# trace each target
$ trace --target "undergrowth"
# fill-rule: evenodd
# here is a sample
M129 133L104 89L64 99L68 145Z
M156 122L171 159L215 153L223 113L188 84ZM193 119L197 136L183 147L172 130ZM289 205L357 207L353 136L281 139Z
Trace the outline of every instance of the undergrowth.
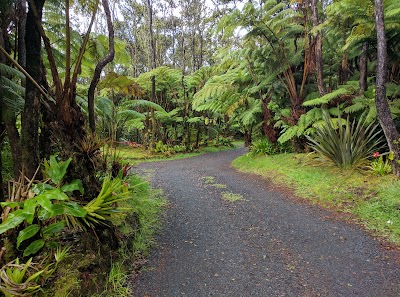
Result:
M114 296L119 297L131 295L131 291L127 283L130 274L136 272L131 270L140 268L143 258L147 256L151 248L155 243L154 238L155 234L159 229L161 225L161 220L164 207L167 205L167 201L163 196L161 191L153 189L143 179L136 175L129 175L126 180L129 189L132 194L133 199L127 201L125 206L131 208L132 212L123 219L113 222L120 231L123 237L123 242L118 252L119 256L113 263L108 278L105 291L100 294L91 297L110 296Z
M243 171L258 174L269 179L275 184L291 188L296 195L309 201L327 208L353 214L353 217L368 229L396 244L400 244L400 181L391 175L383 176L376 176L370 172L358 170L341 170L333 167L311 166L304 154L282 154L280 155L253 158L249 156L241 156L233 162L234 166Z
M151 162L163 160L173 160L194 157L206 153L215 152L232 149L243 144L243 142L239 141L234 141L232 146L218 146L220 147L208 146L199 148L191 152L182 152L167 156L160 153L151 153L142 147L116 146L116 154L119 159L122 159L124 164L128 163L131 165L143 162Z

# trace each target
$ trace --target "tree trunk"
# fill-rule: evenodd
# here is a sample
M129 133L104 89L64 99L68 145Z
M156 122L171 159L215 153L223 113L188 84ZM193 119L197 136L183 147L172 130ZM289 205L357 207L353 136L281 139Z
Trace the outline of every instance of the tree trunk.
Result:
M4 127L2 116L2 112L0 112L0 202L4 201L3 181L3 177L2 172L3 174L2 161L2 148L5 132L5 125ZM3 97L2 82L2 78L0 73L0 106L2 106L3 102L2 103ZM1 53L0 56L1 58ZM0 30L1 32L1 28Z
M4 188L3 182L3 178L2 157L2 148L5 132L5 128L2 122L1 115L0 113L0 202L1 202L5 201ZM2 102L1 81L0 79L0 105ZM1 75L0 78L1 80Z
M326 94L327 93L326 88L324 81L323 70L323 62L322 41L322 36L320 32L319 31L315 37L315 59L317 79L317 83L320 95L322 96ZM319 25L318 12L318 0L312 0L313 27L317 27Z
M400 160L399 145L394 142L399 140L399 134L393 121L386 96L387 66L387 43L385 34L384 17L384 9L383 0L374 0L375 4L375 17L377 37L377 56L376 91L375 102L377 110L379 121L384 132L390 151L394 152L395 158L393 162L393 170L396 175L400 177L400 167L397 161Z
M247 130L246 128L244 132L244 136L245 146L247 147L251 145L252 143L252 127L251 127Z
M5 126L10 144L11 151L13 164L13 168L14 178L17 180L22 170L21 161L21 152L19 142L20 144L20 138L18 130L16 126L16 116L14 115L9 118L10 119L5 119Z
M343 52L342 59L339 76L340 78L340 84L344 84L347 83L350 72L348 64L348 59L346 54L344 53Z
M268 98L262 99L263 119L263 133L266 138L272 143L276 143L277 141L277 137L278 133L273 126L272 116L271 112L268 108L268 104L272 98L269 96L266 97Z
M25 43L26 21L26 1L24 0L19 0L17 5L18 5L17 9L18 21L18 63L23 67L27 66L26 65L26 48Z
M150 47L151 69L155 69L156 67L156 57L154 41L153 34L153 15L152 4L151 0L147 0L148 8L149 25ZM151 114L151 133L150 146L150 150L154 150L155 146L156 123L154 109L152 109ZM155 76L151 76L151 101L155 103L156 99L155 93L156 91L156 81Z
M367 82L367 78L368 74L367 69L368 64L367 63L368 58L367 54L368 48L368 43L366 42L364 42L362 46L362 52L361 54L359 64L360 62L359 69L360 74L359 87L359 91L360 93L364 93L367 89L368 87Z
M40 95L34 84L28 79L26 83L24 111L21 116L21 148L22 162L25 175L29 178L33 177L39 162L38 142L39 138ZM30 3L27 18L25 41L26 45L26 70L40 86L42 78L41 67L41 37L31 5ZM36 7L38 15L41 19L43 7L45 0L34 0L33 2Z
M95 132L95 126L94 103L94 95L96 87L100 79L101 72L105 66L113 60L115 55L114 44L114 29L113 24L111 19L111 15L109 7L107 0L102 0L103 7L106 15L108 31L109 43L109 51L106 56L103 57L97 64L95 68L94 74L88 92L88 104L89 120L89 124L90 128L93 133Z

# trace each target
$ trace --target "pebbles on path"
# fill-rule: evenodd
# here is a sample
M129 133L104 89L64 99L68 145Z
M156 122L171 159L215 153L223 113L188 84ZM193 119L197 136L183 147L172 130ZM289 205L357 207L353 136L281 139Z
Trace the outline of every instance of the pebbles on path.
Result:
M150 173L153 186L163 189L171 204L165 220L163 229L158 238L158 245L152 253L146 266L132 282L135 297L216 296L305 296L332 296L389 297L400 296L400 267L397 261L399 252L384 250L380 244L355 226L344 222L329 219L329 213L316 207L302 205L280 193L272 191L265 181L254 175L239 173L230 167L230 162L244 152L244 148L179 160L140 164L136 171ZM236 200L224 199L224 193L238 195Z

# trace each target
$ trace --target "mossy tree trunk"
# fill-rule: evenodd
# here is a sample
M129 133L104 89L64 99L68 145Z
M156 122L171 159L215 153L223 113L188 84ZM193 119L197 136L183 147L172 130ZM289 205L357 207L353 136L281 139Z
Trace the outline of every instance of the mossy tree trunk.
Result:
M25 175L29 178L33 177L34 174L39 163L39 129L40 107L40 95L35 85L29 80L26 81L25 100L24 109L21 116L21 145L22 167L23 165ZM41 19L42 12L45 0L36 0L29 2L25 39L26 47L26 70L39 85L42 84L41 61L41 37L32 6L33 3L40 18Z
M379 121L383 130L390 150L394 153L395 157L393 164L392 163L394 172L397 176L400 176L400 167L397 161L400 160L399 145L397 142L400 136L393 121L386 96L387 68L387 43L385 34L384 13L384 7L383 0L375 0L375 18L377 37L377 59L376 82L376 91L375 102Z

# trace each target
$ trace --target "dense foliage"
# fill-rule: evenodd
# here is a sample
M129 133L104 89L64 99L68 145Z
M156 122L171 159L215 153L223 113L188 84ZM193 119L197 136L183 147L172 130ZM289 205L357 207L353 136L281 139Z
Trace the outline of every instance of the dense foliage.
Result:
M252 154L274 154L291 151L316 151L321 159L326 157L339 167L368 165L372 153L380 152L389 158L375 160L369 167L381 174L391 172L400 175L399 125L400 103L400 2L396 0L374 0L243 1L215 0L212 5L206 0L185 1L175 0L117 1L110 6L108 0L63 1L59 0L7 0L0 3L0 200L4 209L0 233L13 232L19 255L26 258L46 248L54 232L73 226L78 229L103 227L115 212L124 211L118 204L129 196L118 177L121 166L116 158L104 152L120 144L139 146L165 155L194 150L201 146L230 145L234 137L243 137ZM14 188L4 186L12 176Z

